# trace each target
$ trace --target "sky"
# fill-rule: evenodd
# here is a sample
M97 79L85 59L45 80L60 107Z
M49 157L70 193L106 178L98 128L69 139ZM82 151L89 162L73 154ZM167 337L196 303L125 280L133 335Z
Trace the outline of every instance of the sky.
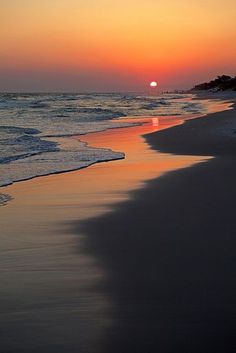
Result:
M220 74L236 75L236 0L80 0L0 0L0 91L65 91L90 92L141 91L145 90L150 81L156 80L163 90L188 88L197 83L211 79Z

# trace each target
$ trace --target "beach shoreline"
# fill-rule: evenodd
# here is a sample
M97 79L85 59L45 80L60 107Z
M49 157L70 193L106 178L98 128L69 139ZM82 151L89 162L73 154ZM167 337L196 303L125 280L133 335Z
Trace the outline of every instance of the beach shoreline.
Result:
M236 266L234 260L236 242L235 238L236 228L235 214L236 200L235 177L236 173L235 158L236 148L235 129L235 106L233 110L214 114L200 119L189 121L183 125L144 136L153 149L175 154L211 155L215 157L204 163L200 163L187 168L177 170L155 179L148 181L142 189L131 192L129 200L116 206L115 212L92 220L74 224L74 231L86 233L85 247L99 259L108 273L108 277L103 284L103 290L114 299L115 305L114 313L115 323L107 337L105 352L120 352L125 341L128 352L142 351L177 352L232 352L236 347L235 332L236 309L235 304L235 276Z
M151 124L89 135L84 137L93 146L112 145L114 150L123 144L128 150L127 159L99 164L74 172L43 177L11 185L2 189L15 198L1 209L1 254L2 258L1 277L1 329L3 338L1 352L64 352L103 353L124 351L128 353L149 351L172 352L214 352L231 351L234 344L235 294L234 274L236 269L233 261L236 229L234 214L236 203L236 192L234 188L235 170L234 161L236 142L233 132L235 110L234 109L187 121L181 125L155 132L157 128ZM222 130L227 122L227 129Z
M167 100L164 104L161 97L154 97L150 96L151 103L151 108L156 105L168 108L172 107L172 114L168 115L165 110L160 109L160 116L152 115L152 112L146 115L136 114L135 116L129 115L121 116L117 118L113 118L109 126L99 126L87 128L88 132L81 132L85 129L76 134L77 127L68 134L57 133L52 135L36 129L21 127L13 126L4 126L9 123L3 119L2 153L8 156L4 158L9 162L2 160L0 167L0 188L19 182L50 175L64 173L82 169L98 163L126 158L124 152L120 152L119 146L116 152L110 148L105 149L103 145L99 143L99 148L94 148L87 141L91 135L99 133L102 139L102 133L108 131L112 134L114 130L122 128L127 128L144 124L149 123L152 119L156 120L155 124L160 124L162 129L165 125L168 127L183 123L185 120L198 118L215 111L225 110L230 103L229 97L225 96L214 100L206 97L200 99L192 94L186 94L174 96L171 105ZM25 155L14 156L14 149L28 148L27 141L33 144L31 148L36 149L35 151L28 151ZM43 145L46 151L37 151L37 145ZM9 155L10 151L5 150L10 143L13 155ZM13 135L10 139L7 138L6 131ZM53 147L54 151L47 149L48 145ZM14 138L14 133L23 134ZM178 110L181 105L182 109L180 114ZM24 123L28 126L30 120ZM16 147L12 146L18 141ZM154 98L158 98L157 103ZM67 130L72 128L67 126ZM61 157L57 161L57 156ZM173 103L176 99L177 104ZM175 116L174 111L178 112ZM38 138L36 134L40 134Z

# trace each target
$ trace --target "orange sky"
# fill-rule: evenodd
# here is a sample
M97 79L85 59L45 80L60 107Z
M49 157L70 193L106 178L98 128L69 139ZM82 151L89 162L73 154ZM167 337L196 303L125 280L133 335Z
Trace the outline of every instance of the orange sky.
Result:
M154 79L160 81L163 88L187 87L199 81L211 78L222 73L235 75L236 49L236 0L121 0L117 1L111 0L1 0L0 23L1 28L0 35L0 90L72 90L86 91L101 90L105 91L128 90L144 90L147 81Z

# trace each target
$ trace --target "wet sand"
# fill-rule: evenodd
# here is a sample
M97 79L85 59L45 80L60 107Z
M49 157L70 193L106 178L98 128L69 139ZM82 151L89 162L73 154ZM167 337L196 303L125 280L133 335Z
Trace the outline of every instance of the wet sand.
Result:
M75 226L77 230L86 234L86 246L101 262L109 274L103 288L115 302L113 327L107 339L105 352L218 352L234 352L236 348L235 328L236 316L236 264L235 260L236 238L236 189L235 185L236 165L235 110L211 115L205 118L187 122L182 126L145 136L149 144L158 151L180 154L213 155L215 158L188 168L172 172L166 175L148 182L143 188L132 193L132 198L116 207L116 212Z
M223 142L221 137L215 140L203 134L205 120L214 119L214 129L222 131L220 124L231 121L228 126L231 130L235 112L229 111L191 121L167 130L154 132L168 126L156 126L152 119L144 126L87 135L85 140L93 146L102 146L126 152L126 160L102 163L80 171L40 178L2 188L2 192L9 193L14 199L1 209L1 268L0 272L1 286L0 352L78 352L82 353L129 352L191 352L234 351L235 289L234 241L235 227L234 215L236 195L233 184L235 178L234 169L233 137L229 139L228 131ZM209 145L213 140L216 148L220 140L227 148L214 159L208 155ZM203 136L201 142L201 151L192 155L191 148L196 152L196 140L199 135ZM185 144L185 139L194 127L195 132ZM185 129L185 134L179 133L180 129ZM182 123L177 118L174 124ZM209 122L209 133L213 122Z

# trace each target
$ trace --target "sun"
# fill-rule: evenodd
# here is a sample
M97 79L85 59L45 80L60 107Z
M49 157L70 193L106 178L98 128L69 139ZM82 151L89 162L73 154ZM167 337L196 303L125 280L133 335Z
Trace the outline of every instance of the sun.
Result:
M156 81L152 81L150 84L150 87L154 88L157 87L157 82Z

